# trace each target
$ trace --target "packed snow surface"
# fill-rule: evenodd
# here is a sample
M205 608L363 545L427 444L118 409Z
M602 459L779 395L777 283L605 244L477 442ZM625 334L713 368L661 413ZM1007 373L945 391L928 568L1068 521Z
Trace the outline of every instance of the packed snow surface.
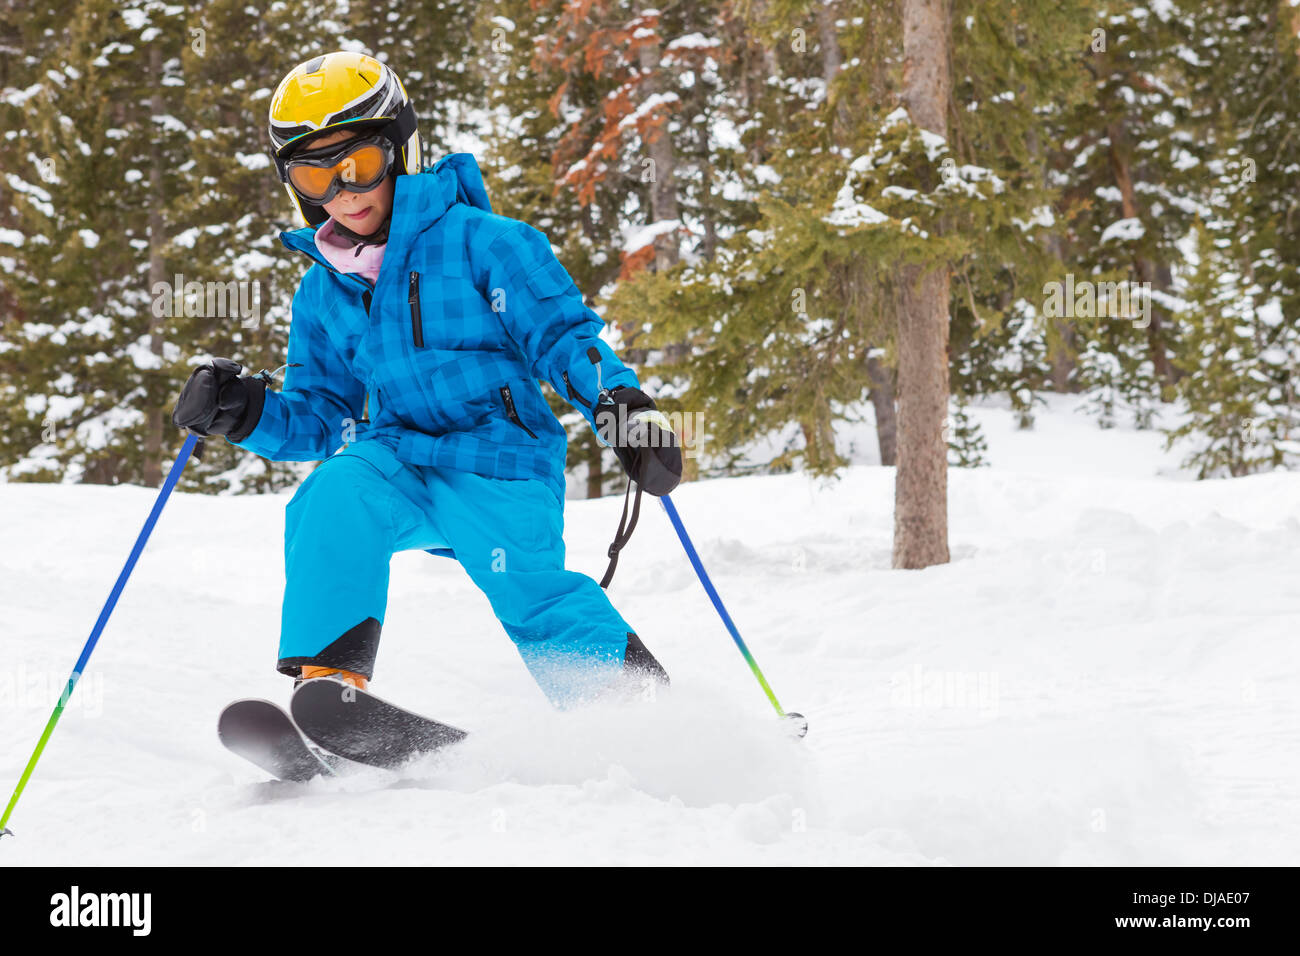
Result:
M1300 857L1300 585L1300 475L1282 473L1221 481L1189 482L1154 431L1101 430L1061 399L1040 414L1033 432L1016 431L1008 410L980 406L991 468L950 471L950 564L921 571L891 571L893 470L873 464L869 428L845 432L856 463L836 482L796 474L718 479L683 485L673 497L707 569L783 706L809 716L807 739L789 739L708 601L661 509L649 500L609 593L675 681L655 699L557 713L540 696L484 599L455 562L415 552L396 555L374 692L473 731L463 746L394 772L367 769L310 784L278 784L218 745L215 718L228 700L253 695L286 702L291 682L274 672L282 579L281 532L287 496L173 496L14 815L0 849L3 864L337 864L340 845L355 864L1294 864ZM0 484L0 621L0 773L6 794L19 775L156 493L140 487ZM599 578L622 500L567 502L568 565Z

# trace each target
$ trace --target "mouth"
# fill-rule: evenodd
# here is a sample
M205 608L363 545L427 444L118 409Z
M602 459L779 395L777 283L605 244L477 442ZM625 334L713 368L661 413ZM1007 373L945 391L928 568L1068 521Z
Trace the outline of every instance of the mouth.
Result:
M344 213L344 218L355 222L365 218L369 215L371 211L370 207L368 207L356 213Z

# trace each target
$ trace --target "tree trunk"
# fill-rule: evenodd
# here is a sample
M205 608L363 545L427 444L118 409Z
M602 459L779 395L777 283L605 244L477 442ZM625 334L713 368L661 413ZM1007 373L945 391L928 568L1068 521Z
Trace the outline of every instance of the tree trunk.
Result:
M1125 218L1141 219L1141 213L1132 176L1130 151L1123 122L1118 121L1107 126L1109 145L1109 162L1116 185L1120 192L1122 212ZM1172 385L1177 381L1176 372L1170 361L1164 344L1163 323L1158 310L1152 305L1146 333L1154 371L1161 384ZM1149 284L1151 288L1165 289L1164 284L1160 282L1156 265L1148 258L1139 254L1134 256L1134 266L1139 282Z
M1070 392L1076 364L1077 345L1072 323L1064 315L1049 319L1055 335L1049 337L1049 351L1048 358L1051 364L1050 376L1053 390L1059 393ZM1044 245L1051 254L1057 265L1056 272L1062 275L1065 271L1061 224L1055 221L1052 226L1044 228L1041 233ZM1034 128L1028 131L1026 143L1039 171L1039 177L1044 188L1050 188L1050 168L1042 148L1038 129Z
M1059 393L1066 393L1077 389L1074 379L1078 346L1073 324L1066 316L1058 316L1050 319L1055 332L1054 341L1049 354L1051 365L1051 378L1053 390ZM1053 226L1053 230L1044 236L1044 242L1058 264L1058 273L1065 273L1063 245L1060 233L1055 231L1059 227Z
M899 306L898 429L893 567L920 568L949 561L947 534L947 449L943 434L948 402L949 268L946 262L902 265L899 271ZM946 0L903 0L903 101L915 125L947 138L947 108L951 91L950 60L951 31Z
M675 156L672 140L668 132L669 121L666 115L661 122L647 132L647 148L652 164L652 181L650 185L650 209L652 223L676 219L679 213L675 185ZM645 99L665 92L661 63L661 51L658 43L640 45L638 52L638 64L642 73L646 78L641 87ZM677 231L658 234L654 241L656 271L662 272L676 264L679 257L679 244Z
M703 207L699 212L703 225L703 237L701 247L701 253L706 263L715 260L718 243L716 210L713 204L714 193L713 186L713 167L709 150L710 131L707 123L697 124L698 154L706 160L701 165Z
M866 361L867 374L871 382L869 396L874 408L880 460L883 466L895 466L897 462L897 423L895 387L892 372L877 357L869 357Z
M818 41L822 56L822 76L828 101L834 99L833 85L841 67L843 56L839 41L836 23L840 15L837 0L822 0L817 9ZM831 138L837 145L843 142L844 134L852 127L852 118L849 114L847 102L841 98L836 105L831 115Z
M162 146L156 139L160 134L160 127L153 125L152 134L155 138L151 151L150 175L149 242L149 281L151 290L159 283L165 283L165 264L163 258L164 232L163 217ZM146 432L143 459L143 484L152 487L160 486L163 480L161 458L163 434L163 409L156 391L162 379L162 373L151 370L144 373L153 380L153 387L145 389ZM162 75L161 43L156 40L150 43L149 64L153 89L150 107L155 117L166 113L162 99ZM152 309L146 310L151 352L158 356L162 354L162 322L155 317Z

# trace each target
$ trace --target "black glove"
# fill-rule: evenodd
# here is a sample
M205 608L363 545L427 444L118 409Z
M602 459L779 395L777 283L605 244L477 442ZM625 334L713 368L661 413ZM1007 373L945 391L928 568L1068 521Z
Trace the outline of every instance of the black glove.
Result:
M656 496L668 494L678 485L682 472L682 457L680 441L665 416L658 412L654 400L639 389L623 386L602 393L602 403L597 406L595 417L601 437L612 447L627 473L647 492Z
M262 414L265 398L265 383L260 379L249 376L239 377L243 367L230 359L216 358L211 363L195 368L181 393L171 418L177 427L187 428L201 436L223 435L233 442L242 441L254 430Z

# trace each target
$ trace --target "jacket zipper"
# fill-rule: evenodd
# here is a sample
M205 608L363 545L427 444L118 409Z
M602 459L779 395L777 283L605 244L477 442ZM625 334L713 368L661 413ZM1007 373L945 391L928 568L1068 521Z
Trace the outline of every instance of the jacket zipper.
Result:
M424 348L424 341L419 296L419 273L412 270L410 274L408 299L410 305L413 341L417 348Z
M591 403L582 397L575 389L570 380L567 372L562 372L562 379L566 385L568 397L577 401L586 407L591 408Z
M537 435L523 423L517 412L512 395L508 386L501 386L499 390L505 406L508 418L515 424L519 426L533 438L537 440Z
M372 303L372 289L367 281L368 288L362 294L363 306L369 319ZM358 424L367 424L371 423L370 412L369 394L367 393L364 400L363 411L363 417L359 420ZM378 403L378 389L376 389L376 403Z

